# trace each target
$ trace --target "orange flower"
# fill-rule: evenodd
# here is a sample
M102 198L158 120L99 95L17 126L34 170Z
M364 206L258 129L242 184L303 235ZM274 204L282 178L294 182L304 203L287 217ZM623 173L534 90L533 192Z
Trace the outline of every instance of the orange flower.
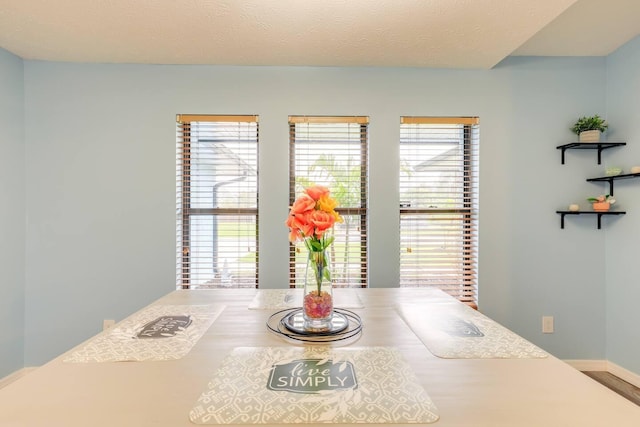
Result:
M315 235L320 239L324 233L333 226L335 222L335 218L332 214L319 210L314 210L310 216L310 220L313 225L315 229Z
M289 240L290 242L295 243L295 242L303 239L303 237L301 234L300 230L296 229L291 229L289 235Z
M289 215L285 223L289 229L289 240L293 242L304 240L307 245L311 245L316 248L322 248L323 250L333 242L333 237L326 238L325 233L334 226L336 222L343 222L342 218L335 210L338 204L336 200L330 196L330 190L324 186L316 185L306 189L304 194L297 198L291 207Z
M307 213L296 214L292 213L287 219L286 224L290 229L289 240L293 242L313 235L314 231L314 226L310 219L310 214L315 211L311 211Z
M311 197L314 201L318 201L321 197L329 195L330 191L329 189L323 186L318 185L314 185L316 186L309 187L305 190L306 194Z
M306 195L302 195L295 201L290 211L294 214L299 214L313 210L315 208L316 204L315 200L310 197Z

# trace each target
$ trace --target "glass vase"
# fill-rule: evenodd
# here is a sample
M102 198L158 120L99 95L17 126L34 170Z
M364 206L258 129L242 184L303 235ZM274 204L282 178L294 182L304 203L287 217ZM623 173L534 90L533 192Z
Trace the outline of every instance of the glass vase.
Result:
M322 251L309 251L306 269L302 309L304 321L304 329L311 332L325 332L330 330L332 325L331 323L333 315L333 300L329 258L326 250Z

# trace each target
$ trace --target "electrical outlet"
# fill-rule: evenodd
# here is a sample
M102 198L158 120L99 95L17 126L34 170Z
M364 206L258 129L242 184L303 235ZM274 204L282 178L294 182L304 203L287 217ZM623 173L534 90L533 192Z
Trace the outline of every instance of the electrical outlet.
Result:
M103 331L108 329L114 326L115 324L115 320L111 319L104 319L103 322Z
M553 316L543 316L542 319L542 332L545 333L553 333L554 331L554 320Z

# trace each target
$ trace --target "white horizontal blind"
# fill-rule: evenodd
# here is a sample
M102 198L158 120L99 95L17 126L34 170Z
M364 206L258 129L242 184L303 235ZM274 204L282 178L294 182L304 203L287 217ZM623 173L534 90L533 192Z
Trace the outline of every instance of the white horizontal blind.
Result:
M323 185L330 189L331 195L339 202L336 210L344 219L344 223L336 223L334 227L335 241L330 247L332 281L334 286L351 287L367 287L367 213L368 117L289 116L290 134L290 204L310 185ZM303 244L291 245L290 256L290 287L302 287L308 254Z
M258 116L178 115L177 120L177 179L176 183L177 221L177 288L258 287Z
M473 306L477 305L478 212L478 157L479 127L477 118L455 117L402 117L400 130L400 286L434 286Z

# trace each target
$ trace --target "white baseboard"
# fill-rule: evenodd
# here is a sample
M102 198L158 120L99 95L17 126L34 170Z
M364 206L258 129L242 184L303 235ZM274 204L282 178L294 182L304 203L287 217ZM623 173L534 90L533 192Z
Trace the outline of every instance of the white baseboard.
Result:
M580 371L608 371L608 360L563 360L568 364L576 369Z
M607 371L614 375L635 386L640 388L640 375L630 371L612 362L608 362L608 366Z
M578 370L583 371L606 371L631 384L637 387L640 387L640 375L626 369L614 363L607 360L563 360L568 364Z
M26 375L30 372L38 368L34 367L26 367L14 372L3 378L0 378L0 388L2 388L17 380L22 377Z

